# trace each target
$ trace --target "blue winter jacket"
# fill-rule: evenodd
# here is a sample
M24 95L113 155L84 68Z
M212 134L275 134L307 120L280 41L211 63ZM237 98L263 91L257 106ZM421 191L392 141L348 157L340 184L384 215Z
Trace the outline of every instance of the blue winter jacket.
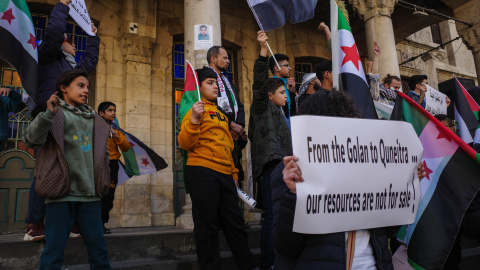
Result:
M43 36L42 41L38 47L38 55L39 65L38 70L39 74L38 79L38 88L36 96L34 100L37 106L46 102L55 91L56 83L59 75L63 72L74 69L66 60L61 48L64 40L64 33L66 33L67 20L69 13L69 6L59 2L55 6L50 15L45 35ZM87 44L84 59L75 65L77 69L82 69L88 74L92 72L96 67L98 60L100 39L96 36L89 36L87 39Z
M0 141L5 141L8 137L8 116L9 112L15 113L20 111L26 106L22 101L22 97L16 90L11 90L8 97L0 96Z
M275 270L302 270L306 269L327 270L346 270L346 259L345 236L345 232L326 234L303 234L292 232L295 212L296 200L296 195L290 192L283 180L283 173L284 165L282 161L271 174L271 182L274 218L273 231L274 246L276 251L275 264ZM398 230L399 227L391 227L389 228L380 228L370 229L370 240L373 248L377 269L382 270L393 270L392 257L388 245L388 235Z

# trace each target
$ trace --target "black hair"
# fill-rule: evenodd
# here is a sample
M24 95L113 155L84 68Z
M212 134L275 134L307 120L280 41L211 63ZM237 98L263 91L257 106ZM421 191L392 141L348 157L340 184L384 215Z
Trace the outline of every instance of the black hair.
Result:
M269 78L267 81L267 89L269 93L275 94L276 91L279 87L284 86L284 81L278 78Z
M98 113L101 112L105 113L105 109L106 110L111 106L115 106L116 108L116 104L112 103L114 102L107 101L105 102L103 102L99 104L97 111Z
M201 87L203 81L204 81L209 78L215 79L216 82L217 80L217 75L214 70L209 67L204 66L202 69L197 69L196 71L198 78L199 87Z
M440 121L446 120L449 126L453 126L453 122L452 119L447 116L448 115L442 114L437 114L436 113L435 118Z
M332 61L330 60L323 60L323 61L316 65L315 70L316 75L318 79L322 82L323 82L324 78L324 73L327 71L332 72Z
M62 86L69 86L76 78L81 77L85 77L88 81L88 76L83 69L74 69L72 70L63 72L59 76L56 83L55 91L58 97L63 100L64 99L62 90L61 89ZM47 107L46 102L38 104L37 104L35 108L32 112L32 117L34 118L41 112L42 112L46 111Z
M416 85L418 84L422 84L423 80L429 78L425 75L414 75L410 78L409 83L409 87L412 91L416 89Z
M269 58L269 68L273 75L275 69L274 69L276 65L275 58L279 64L279 62L284 61L284 60L289 61L289 57L287 55L281 54L275 54L274 53L275 59L274 58L272 57Z
M224 47L220 46L217 45L210 48L207 53L207 61L209 65L212 57L217 57L220 51L220 49L222 49L227 50Z
M387 74L387 75L384 79L384 84L386 84L390 85L394 79L395 80L401 82L401 80L398 76Z
M62 86L69 86L76 78L81 77L85 77L88 81L88 76L83 69L73 69L75 70L67 71L61 73L57 80L56 84L56 88L55 91L57 92L57 96L61 99L64 99L62 90L61 89Z
M204 28L207 29L207 26L206 25L202 25L198 28L200 29Z
M337 116L335 117L349 117L354 118L359 117L359 112L355 109L353 100L349 94L345 92L341 91L337 91L319 90L313 94L307 99L299 106L299 114L302 115Z

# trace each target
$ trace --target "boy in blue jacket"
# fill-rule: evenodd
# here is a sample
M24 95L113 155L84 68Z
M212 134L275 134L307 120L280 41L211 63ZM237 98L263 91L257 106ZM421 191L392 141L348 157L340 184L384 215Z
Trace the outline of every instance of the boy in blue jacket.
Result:
M7 88L0 88L0 152L6 149L6 141L8 138L8 114L11 112L16 113L22 110L26 106L22 101L22 97L19 93L14 90Z

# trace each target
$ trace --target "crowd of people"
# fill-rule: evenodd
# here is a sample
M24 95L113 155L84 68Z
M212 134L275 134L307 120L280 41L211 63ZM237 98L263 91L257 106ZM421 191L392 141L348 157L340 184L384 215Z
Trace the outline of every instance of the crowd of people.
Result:
M201 269L220 269L219 230L223 232L239 269L347 269L393 269L392 254L389 244L398 227L378 228L321 235L296 234L292 231L296 201L296 183L304 181L301 170L292 151L290 119L295 115L315 115L356 118L360 116L349 94L333 87L332 60L324 60L315 67L315 72L304 75L301 84L297 85L292 77L288 55L277 54L269 58L266 32L259 31L257 35L260 51L253 67L254 80L251 88L253 95L247 136L245 125L245 109L232 84L224 74L230 64L226 50L220 46L212 46L207 53L208 66L196 70L201 100L195 103L183 119L178 137L179 146L188 152L185 174L185 184L191 196L197 257ZM108 101L101 103L96 111L87 105L89 86L88 76L98 63L100 39L96 36L88 37L85 58L79 62L75 61L76 47L65 34L70 0L60 0L51 13L46 33L38 47L39 70L38 93L33 99L37 105L32 114L34 119L25 132L23 139L27 147L36 149L36 175L31 185L28 208L26 241L47 240L41 256L40 269L60 269L63 263L65 246L69 237L82 237L87 249L91 269L110 269L104 234L112 233L106 226L113 204L121 154L131 148L124 134L112 125L116 117L116 105ZM242 151L250 141L252 172L258 206L263 210L261 224L261 261L257 262L248 245L245 222L240 208L236 187L241 187L245 178L241 164ZM373 100L392 106L403 84L398 76L388 74L381 84L377 61L381 51L375 42L373 62L367 62L367 74ZM7 137L7 114L22 110L25 106L18 92L5 88L0 88L0 152ZM424 108L428 79L426 75L415 75L410 78L408 96ZM455 133L455 125L447 115L435 115L438 119ZM350 260L347 259L347 244L354 238L356 245ZM318 28L330 40L330 33L328 27L322 22ZM416 173L421 180L426 175L421 162ZM480 131L474 140L474 149L480 150ZM92 33L98 31L92 22Z

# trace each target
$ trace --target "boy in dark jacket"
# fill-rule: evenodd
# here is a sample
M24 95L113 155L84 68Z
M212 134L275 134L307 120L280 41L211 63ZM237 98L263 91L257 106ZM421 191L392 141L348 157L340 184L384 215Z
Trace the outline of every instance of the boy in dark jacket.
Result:
M76 54L76 50L75 46L66 34L67 28L67 19L69 15L69 5L72 0L61 0L55 6L50 15L46 32L41 42L38 47L38 61L39 65L38 69L39 75L38 77L39 83L37 95L35 98L35 103L37 106L45 103L54 92L57 79L59 74L66 71L74 69L82 69L88 75L95 69L98 61L99 49L100 40L98 36L88 36L85 55L81 62L76 63L75 58ZM98 30L92 22L92 32L96 35Z
M6 141L8 137L8 116L9 112L17 113L23 109L25 105L22 101L22 96L16 91L9 88L0 88L0 152L2 152L5 148Z
M253 175L253 179L260 182L264 208L261 242L262 261L261 263L262 267L267 268L273 266L275 255L273 247L272 232L273 217L270 182L270 175L274 168L284 157L292 154L291 145L291 140L288 121L281 107L286 104L287 99L283 80L276 78L268 79L268 74L269 66L267 54L268 49L266 43L268 39L264 31L259 31L257 37L261 46L260 57L256 60L254 68L253 99L250 111L251 111L249 126L249 138L251 142L251 151Z

